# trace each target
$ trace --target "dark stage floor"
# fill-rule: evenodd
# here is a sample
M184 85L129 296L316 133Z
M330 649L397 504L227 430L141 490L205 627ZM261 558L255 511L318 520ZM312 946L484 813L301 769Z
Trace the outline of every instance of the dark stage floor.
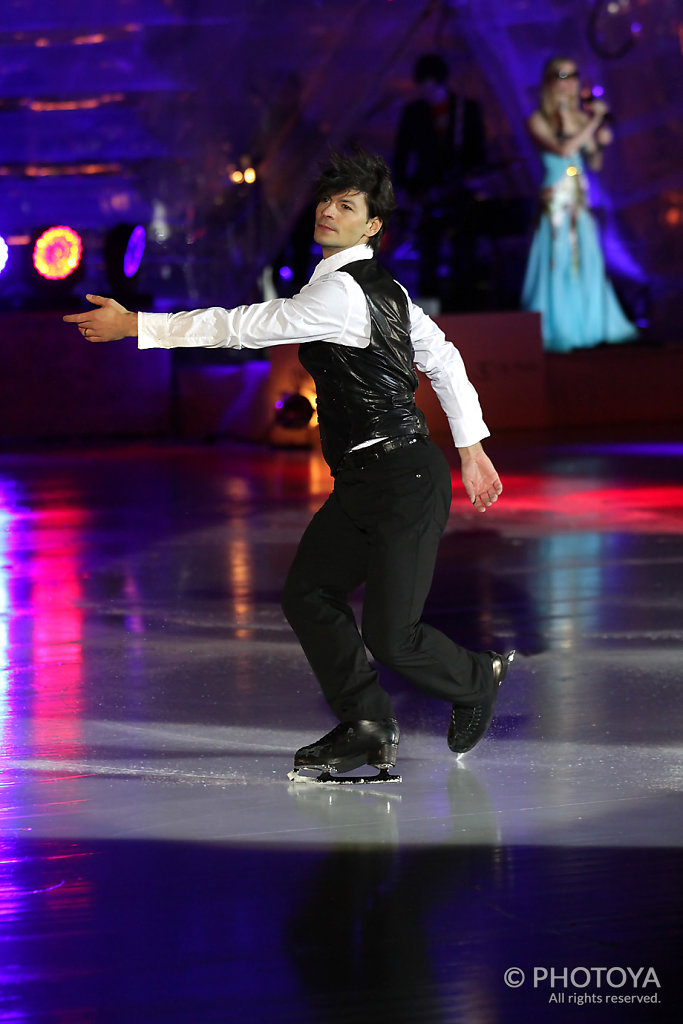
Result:
M507 486L501 503L484 516L472 512L458 488L426 617L468 646L518 649L490 734L471 754L456 762L444 743L448 710L388 678L401 723L401 786L334 789L288 783L293 750L334 725L279 609L279 588L300 533L329 484L318 454L246 447L141 443L81 449L7 452L0 456L0 729L2 754L0 1022L94 1024L237 1022L241 1024L476 1024L582 1022L653 1024L680 1019L680 731L683 619L683 427L660 437L647 430L597 442L504 436L488 444Z

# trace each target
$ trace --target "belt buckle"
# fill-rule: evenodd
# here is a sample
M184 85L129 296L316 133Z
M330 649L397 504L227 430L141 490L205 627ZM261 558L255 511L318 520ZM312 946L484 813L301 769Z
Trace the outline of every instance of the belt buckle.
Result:
M380 458L383 454L387 454L394 451L402 449L416 443L418 437L414 436L402 437L390 438L376 446L376 448L372 453L372 458Z
M342 469L345 464L362 469L370 463L380 458L385 454L416 444L419 439L419 435L411 435L404 437L389 438L365 449L352 450L347 452L339 464L338 470Z

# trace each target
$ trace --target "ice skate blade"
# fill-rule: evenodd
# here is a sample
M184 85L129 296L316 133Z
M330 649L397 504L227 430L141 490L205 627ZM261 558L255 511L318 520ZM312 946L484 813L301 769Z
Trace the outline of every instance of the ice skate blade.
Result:
M289 781L296 783L341 786L398 783L402 782L402 776L390 774L386 768L380 768L376 776L363 776L337 775L327 771L322 771L318 776L301 774L308 769L295 768L287 774Z

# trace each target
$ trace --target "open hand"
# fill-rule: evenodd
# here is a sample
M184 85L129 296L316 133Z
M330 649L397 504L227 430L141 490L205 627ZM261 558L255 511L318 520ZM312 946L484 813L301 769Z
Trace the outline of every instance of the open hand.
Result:
M502 492L503 486L493 464L482 448L481 443L459 449L462 466L462 479L465 490L475 509L483 513L495 503Z
M89 294L85 298L96 307L100 307L83 313L67 315L63 317L64 322L74 323L86 339L93 342L104 342L137 336L137 313L129 311L117 301L112 298Z

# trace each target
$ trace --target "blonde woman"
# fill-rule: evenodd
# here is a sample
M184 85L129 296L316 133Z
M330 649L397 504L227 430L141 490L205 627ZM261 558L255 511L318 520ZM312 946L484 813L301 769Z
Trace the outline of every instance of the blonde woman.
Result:
M543 72L539 106L528 119L527 126L541 154L544 170L541 192L541 213L531 246L522 293L522 308L541 312L544 346L548 351L562 352L606 342L621 342L634 339L638 333L624 315L606 275L596 224L589 210L584 164L596 171L601 169L604 148L612 142L612 132L607 122L609 112L606 104L598 99L582 106L579 73L576 63L568 58L556 57L547 62Z

